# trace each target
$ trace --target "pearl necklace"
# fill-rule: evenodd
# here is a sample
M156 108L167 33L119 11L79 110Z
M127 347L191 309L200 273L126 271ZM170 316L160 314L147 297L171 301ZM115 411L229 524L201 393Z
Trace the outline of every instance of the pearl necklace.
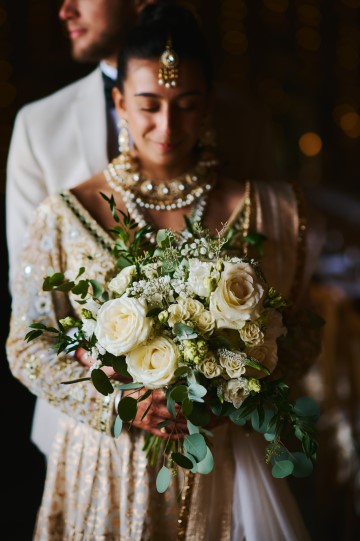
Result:
M138 225L140 229L148 224L134 193L127 191L118 186L116 191L120 193L128 213ZM190 217L191 221L196 222L202 221L205 211L208 197L206 196L209 194L205 193L200 197L198 198L195 204ZM155 243L156 239L156 233L148 233L147 236L151 243ZM104 175L109 184L109 172L107 167L104 171ZM181 233L182 236L187 237L188 233L185 228Z
M191 205L197 200L201 198L213 188L216 180L216 172L215 168L217 161L212 158L207 160L200 159L192 171L178 177L169 180L165 182L158 183L144 176L139 170L138 164L132 160L127 156L120 156L111 162L104 171L106 180L113 190L120 192L123 196L124 193L129 194L129 198L135 202L140 207L153 210L171 210L183 208Z

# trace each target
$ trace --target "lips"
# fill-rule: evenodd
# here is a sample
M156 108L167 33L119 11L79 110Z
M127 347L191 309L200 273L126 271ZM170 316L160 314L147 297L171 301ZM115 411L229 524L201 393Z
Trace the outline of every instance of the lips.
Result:
M165 143L159 142L155 142L156 145L164 152L169 152L174 150L180 145L177 143L173 143L163 142Z
M82 28L69 28L68 26L68 33L71 40L74 40L78 38L86 33L86 30Z

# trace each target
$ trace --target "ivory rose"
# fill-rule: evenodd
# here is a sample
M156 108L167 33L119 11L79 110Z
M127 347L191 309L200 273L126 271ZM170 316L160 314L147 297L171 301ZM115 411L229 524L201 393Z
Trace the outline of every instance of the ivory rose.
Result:
M197 295L201 297L208 297L210 292L206 284L206 280L210 278L213 266L213 264L208 262L201 261L197 258L193 258L189 260L189 272L188 283L192 291Z
M176 344L170 339L161 336L153 339L141 346L131 351L126 358L127 368L134 381L143 383L146 388L153 389L160 388L171 383L174 377L174 373L178 366L178 362L180 354Z
M127 353L144 342L149 336L152 325L152 319L146 317L147 309L146 303L141 299L132 298L125 296L104 302L98 313L95 334L101 346L108 352L114 355L119 356Z
M254 346L263 343L264 338L264 334L257 323L246 322L243 328L239 331L241 339L244 341L247 346Z
M213 331L215 327L215 319L213 315L210 311L206 310L203 310L200 314L194 317L193 320L195 324L197 329L199 330L201 334L208 335L210 335Z
M124 268L110 281L109 286L109 290L118 294L118 295L122 295L130 284L133 278L136 273L136 265L132 265Z
M235 356L231 358L224 357L220 355L220 364L225 370L229 378L238 378L245 373L246 369L245 365L245 361L247 357L245 353L240 352L236 352L236 358Z
M222 370L218 363L217 362L216 358L213 353L209 352L206 357L203 361L199 363L198 368L198 369L201 373L205 375L206 378L211 379L217 377L221 375Z
M224 392L224 397L225 401L232 403L234 407L238 409L247 397L249 394L248 384L246 378L241 378L237 379L232 379L228 381L225 387Z
M222 273L216 289L210 296L210 310L215 317L218 328L240 329L244 326L246 321L258 318L262 308L261 303L264 292L264 288L252 266L249 263L241 262L236 263L224 262L224 269Z

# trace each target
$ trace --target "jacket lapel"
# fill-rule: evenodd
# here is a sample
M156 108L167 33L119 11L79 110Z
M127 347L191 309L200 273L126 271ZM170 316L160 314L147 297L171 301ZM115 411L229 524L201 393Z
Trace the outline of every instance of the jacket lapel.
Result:
M77 96L73 105L74 109L78 141L80 149L89 171L89 176L99 172L105 167L108 162L107 153L107 133L106 108L101 71L98 68L88 76L84 78L78 91Z

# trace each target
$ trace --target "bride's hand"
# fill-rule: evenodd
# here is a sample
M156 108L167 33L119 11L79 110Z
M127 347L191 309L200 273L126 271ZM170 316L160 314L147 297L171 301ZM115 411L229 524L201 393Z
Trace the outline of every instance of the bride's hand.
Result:
M165 420L172 418L166 406L166 399L162 390L154 390L148 398L142 401L138 402L138 411L136 417L132 423L132 425L140 429L151 433L163 439L168 439L170 435L172 440L179 440L187 434L187 425L185 417L179 413L179 406L175 408L177 415L176 422L174 421L166 427L160 429L155 427L157 424ZM130 396L136 399L140 397L143 393L143 391L124 391L123 396ZM151 403L152 404L149 410L142 421L141 419L148 407Z
M90 356L89 357L88 351L81 347L76 349L75 353L75 357L82 365L90 368L96 361L95 359ZM116 374L112 367L102 367L101 369L109 378L113 378Z

